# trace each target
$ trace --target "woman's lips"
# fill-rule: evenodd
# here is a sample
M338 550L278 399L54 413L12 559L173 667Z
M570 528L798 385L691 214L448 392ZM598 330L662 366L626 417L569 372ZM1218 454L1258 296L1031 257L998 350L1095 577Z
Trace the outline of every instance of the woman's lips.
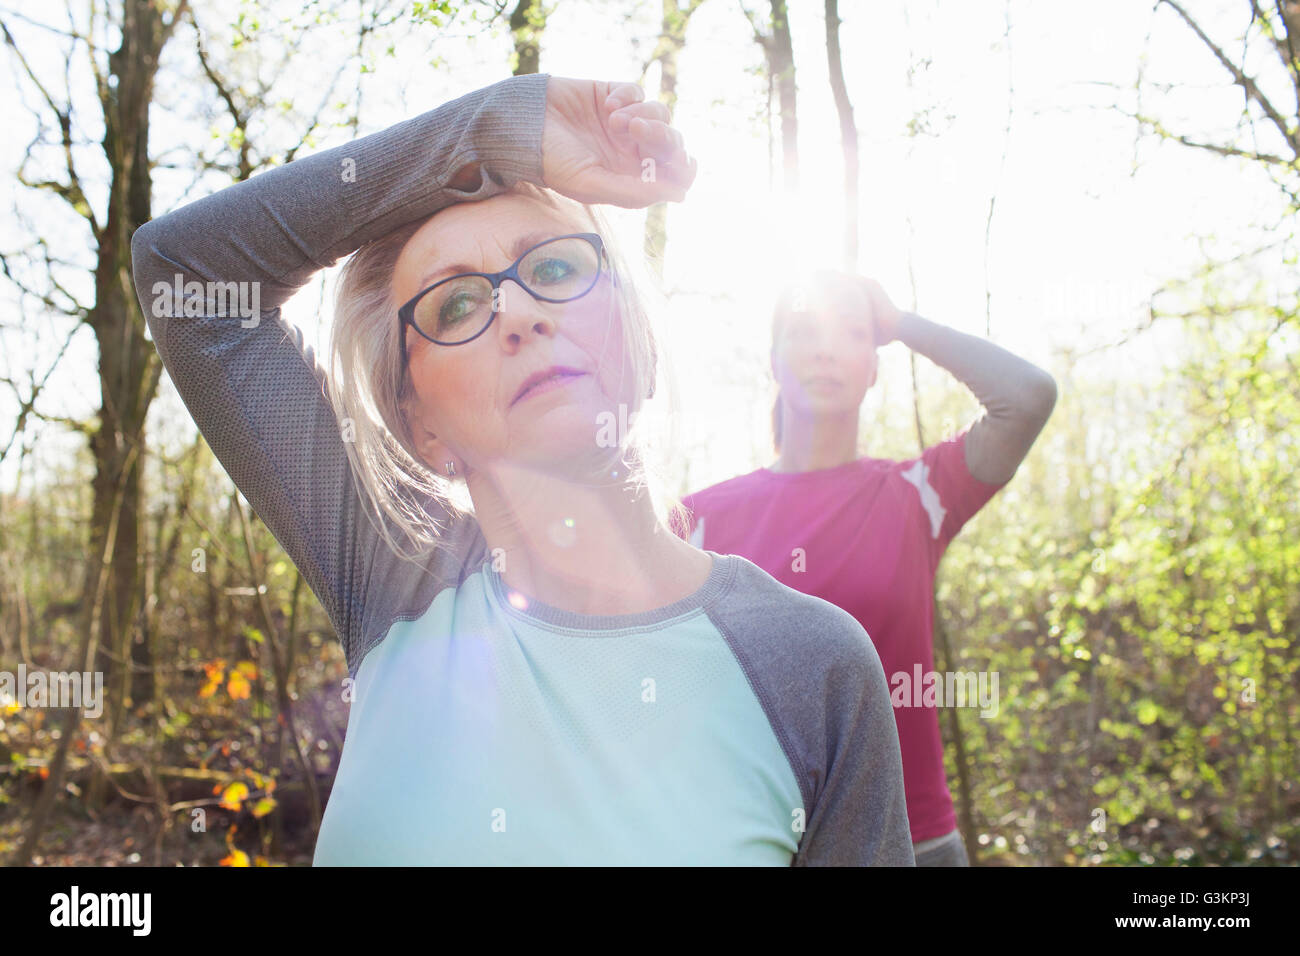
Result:
M559 373L532 386L523 392L516 401L515 405L537 395L563 387L573 381L586 375L588 373L576 372Z

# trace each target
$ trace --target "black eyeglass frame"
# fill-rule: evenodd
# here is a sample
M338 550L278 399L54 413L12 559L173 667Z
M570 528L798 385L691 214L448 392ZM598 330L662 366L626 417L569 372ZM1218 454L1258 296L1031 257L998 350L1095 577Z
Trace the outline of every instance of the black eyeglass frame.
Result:
M506 279L512 280L536 300L552 303L560 303L573 301L590 293L595 287L608 264L605 244L598 233L578 233L550 237L528 248L507 269L494 273L462 273L447 277L424 289L398 309L401 354L401 371L404 376L408 360L405 329L409 325L426 340L445 347L452 347L467 344L480 336L490 328L498 312L495 297L489 319L480 330L468 338L455 342L444 342L427 335L414 320L414 310L420 300L435 289L449 282L470 277L478 277L488 279L494 293ZM584 239L594 246L599 264L591 282L582 292L561 298L543 296L532 289L518 273L518 267L526 257L539 248L554 242L574 238Z

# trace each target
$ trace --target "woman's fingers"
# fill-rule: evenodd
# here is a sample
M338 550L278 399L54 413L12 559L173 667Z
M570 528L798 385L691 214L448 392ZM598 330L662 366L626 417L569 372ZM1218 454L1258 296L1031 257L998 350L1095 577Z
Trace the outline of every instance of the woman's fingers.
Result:
M683 194L693 183L696 177L698 169L697 160L682 150L661 170L670 177L671 181L681 188Z
M682 148L683 141L679 132L673 129L664 122L637 116L631 119L628 130L629 134L643 156L653 156L657 162L669 162L674 152Z
M610 117L610 130L617 135L626 135L636 148L638 157L654 159L655 175L671 192L671 198L680 201L679 197L695 178L697 164L687 154L682 133L670 125L670 110L661 102L654 100L634 103L613 112Z
M633 103L614 110L609 117L609 125L611 130L617 133L626 132L632 120L639 117L644 119L657 121L666 124L670 123L670 114L667 105L655 100L647 102L643 101Z
M604 102L609 110L608 127L615 136L627 136L642 159L650 157L669 180L679 185L688 184L694 177L694 164L685 151L684 138L680 131L671 126L671 113L667 105L658 100L646 100L642 89L638 84L620 83L611 86Z
M697 165L686 151L682 133L660 121L637 117L630 122L629 134L643 160L648 157L654 160L654 177L667 185L680 187L683 191L690 186L695 177Z
M582 202L610 202L621 206L642 207L663 201L681 201L695 174L695 164L686 153L683 136L670 125L671 114L666 105L656 100L647 101L639 84L586 81L552 77L548 83L547 115L543 131L543 183Z
M671 115L667 105L658 100L652 100L638 102L622 108L617 112L626 114L630 116L637 116L647 119L667 123L671 122Z
M623 82L609 84L609 91L605 99L605 107L611 111L619 109L644 100L644 92L640 86L634 83Z

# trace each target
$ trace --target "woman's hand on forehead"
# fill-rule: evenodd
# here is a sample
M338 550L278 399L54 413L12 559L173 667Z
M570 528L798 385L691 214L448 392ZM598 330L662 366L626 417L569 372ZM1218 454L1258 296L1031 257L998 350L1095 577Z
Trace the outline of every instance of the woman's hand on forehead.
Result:
M645 102L643 90L635 84L550 77L547 83L547 103L542 142L543 184L579 202L612 204L637 209L663 201L682 201L696 176L697 162L686 153L682 134L671 126L668 108L658 101Z

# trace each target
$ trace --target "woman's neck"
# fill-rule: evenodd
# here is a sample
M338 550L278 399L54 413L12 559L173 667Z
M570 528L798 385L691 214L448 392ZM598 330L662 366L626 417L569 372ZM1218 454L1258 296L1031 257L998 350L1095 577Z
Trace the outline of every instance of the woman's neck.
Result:
M783 410L783 429L780 453L777 460L768 470L779 473L813 471L841 466L857 459L858 414L828 415L806 419L790 413L788 407Z
M508 587L551 606L579 614L602 615L637 613L653 610L690 595L704 585L712 568L712 558L660 526L648 493L620 479L600 486L513 465L497 464L486 471L476 470L467 481L491 559Z

